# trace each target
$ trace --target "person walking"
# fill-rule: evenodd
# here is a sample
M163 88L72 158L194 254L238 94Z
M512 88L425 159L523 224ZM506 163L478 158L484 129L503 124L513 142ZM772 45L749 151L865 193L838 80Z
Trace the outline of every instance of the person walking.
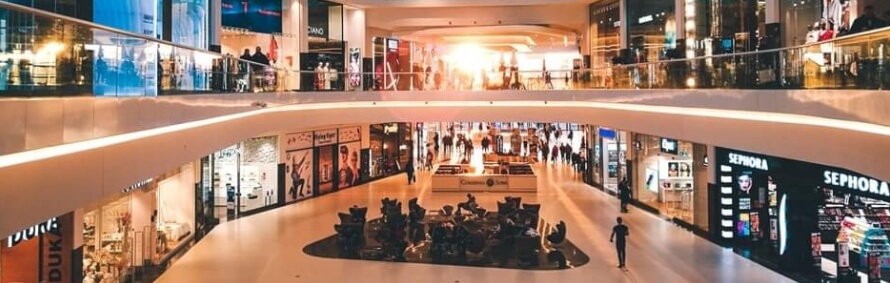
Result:
M618 185L618 195L620 202L620 213L628 213L627 205L631 199L631 192L629 184L625 177Z
M629 230L627 226L623 224L623 220L621 216L616 218L617 224L613 228L612 233L610 237L610 243L614 242L615 244L619 262L617 267L622 268L626 267L626 238L629 237Z
M408 179L408 183L409 185L416 182L415 168L415 164L414 163L413 158L408 160L408 164L407 164L405 169L406 175Z

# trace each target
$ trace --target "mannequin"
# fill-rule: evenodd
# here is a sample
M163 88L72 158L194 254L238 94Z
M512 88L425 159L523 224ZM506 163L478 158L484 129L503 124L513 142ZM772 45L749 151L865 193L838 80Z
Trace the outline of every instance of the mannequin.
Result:
M329 63L326 62L322 68L323 82L322 80L324 90L329 90L331 86L331 81L330 76L331 78L329 67Z
M315 69L315 86L316 90L322 90L323 88L324 75L323 70L323 63L319 62L317 67Z

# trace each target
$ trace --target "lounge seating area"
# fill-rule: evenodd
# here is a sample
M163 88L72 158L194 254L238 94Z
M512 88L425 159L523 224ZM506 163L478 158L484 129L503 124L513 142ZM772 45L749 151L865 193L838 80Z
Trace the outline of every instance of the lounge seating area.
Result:
M553 226L540 218L541 204L523 203L521 197L506 196L503 201L497 201L497 211L493 212L481 206L473 194L466 194L466 201L432 210L423 207L416 197L408 200L407 210L403 212L403 205L398 199L381 199L380 218L367 221L368 207L352 206L347 213L339 212L340 224L334 224L335 235L304 247L304 253L322 257L472 266L540 270L551 270L573 268L587 263L590 258L566 239L567 231L566 223L561 221Z

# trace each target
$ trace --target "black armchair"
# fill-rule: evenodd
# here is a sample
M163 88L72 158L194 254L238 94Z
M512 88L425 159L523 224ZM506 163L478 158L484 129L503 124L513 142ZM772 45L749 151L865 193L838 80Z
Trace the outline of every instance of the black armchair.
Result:
M409 199L408 203L408 207L409 211L416 209L418 206L419 208L418 202L418 198L416 197Z
M522 208L527 211L530 212L534 212L532 213L538 214L540 210L541 206L540 204L536 204L524 203L526 204L522 204Z
M363 223L367 221L366 220L368 209L367 207L357 207L357 206L349 209L350 214L353 222L359 222Z
M516 239L516 254L518 262L521 267L532 267L538 265L538 253L540 250L540 237L517 236Z
M454 210L454 207L450 205L445 205L440 212L440 215L443 216L451 216Z
M566 224L562 221L561 221L554 227L556 227L556 231L552 232L551 234L547 236L547 240L552 244L554 245L558 245L564 242L566 238Z

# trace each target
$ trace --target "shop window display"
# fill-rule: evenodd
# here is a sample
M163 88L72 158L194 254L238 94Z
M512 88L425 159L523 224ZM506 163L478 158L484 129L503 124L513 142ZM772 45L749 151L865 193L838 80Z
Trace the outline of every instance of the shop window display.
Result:
M215 162L213 179L216 195L216 204L226 203L230 210L237 210L237 212L248 212L278 204L278 172L278 153L277 136L250 139L216 153L214 157Z
M132 263L130 259L133 257L132 218L129 198L125 197L102 206L92 211L86 212L84 216L84 228L83 232L84 242L84 283L94 283L118 282L128 274Z
M399 162L400 156L399 143L403 126L401 123L389 123L385 124L375 124L370 126L370 164L371 168L370 173L371 178L378 178L392 175L401 171L403 167ZM412 148L409 143L406 150L410 150Z
M101 205L94 209L85 212L83 220L84 258L84 282L94 283L117 282L133 274L135 268L145 269L163 266L182 248L194 239L195 219L195 194L194 185L196 181L194 165L190 163L163 174L138 183L126 189L127 193L124 197Z
M639 134L634 134L635 152L634 159L636 167L635 176L633 183L633 195L637 201L656 209L665 216L680 219L689 223L693 223L694 194L695 190L693 175L693 143Z
M627 146L626 141L628 136L628 132L599 127L598 130L598 136L599 156L601 160L600 166L598 166L601 171L601 185L605 190L614 194L617 193L617 186L619 181L626 176L626 155Z
M880 273L882 279L890 277L890 242L886 236L890 226L890 191L886 182L839 168L734 150L717 148L718 168L717 177L720 182L721 191L732 192L732 199L721 195L720 202L731 205L731 214L722 216L721 222L726 222L723 229L732 232L722 236L732 238L736 251L757 256L778 264L783 269L814 280L821 280L824 274L840 273L849 275L859 273L864 277L871 272Z

